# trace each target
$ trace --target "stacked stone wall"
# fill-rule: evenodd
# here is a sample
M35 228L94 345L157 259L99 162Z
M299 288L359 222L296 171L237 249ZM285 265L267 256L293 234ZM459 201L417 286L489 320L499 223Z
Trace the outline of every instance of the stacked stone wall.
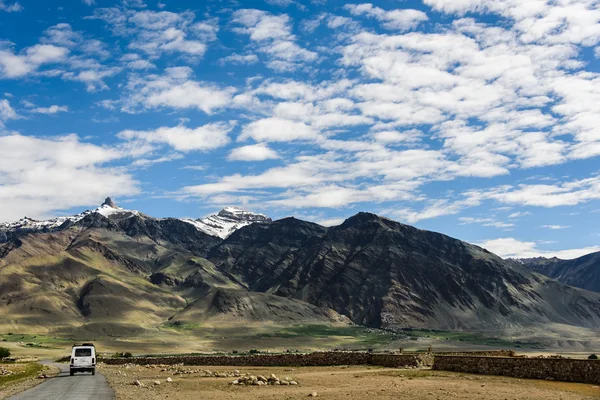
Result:
M584 360L560 358L538 358L516 357L513 351L487 351L489 352L451 353L430 353L426 352L395 354L391 353L341 352L319 352L307 354L277 354L198 356L139 357L127 358L110 358L101 360L110 365L121 365L126 364L149 365L157 364L166 365L223 366L272 366L276 367L293 366L372 365L393 368L422 368L431 367L435 370L536 379L542 379L596 384L600 384L600 360Z
M156 364L173 365L177 364L211 366L324 366L347 365L375 365L389 367L430 367L433 363L433 356L429 353L399 354L378 354L358 352L318 352L307 354L277 354L273 355L267 354L232 356L189 356L155 357L111 358L101 360L110 365L121 365L131 363L139 365L149 365Z
M521 378L554 380L561 381L600 384L600 360L587 360L556 358L495 357L451 356L435 356L432 368L438 370L480 374L506 376Z

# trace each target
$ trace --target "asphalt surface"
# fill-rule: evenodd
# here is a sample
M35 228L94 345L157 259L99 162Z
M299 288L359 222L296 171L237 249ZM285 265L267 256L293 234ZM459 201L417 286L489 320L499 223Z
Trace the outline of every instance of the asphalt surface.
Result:
M61 370L60 374L55 377L47 379L45 382L31 389L9 398L8 400L112 400L115 398L114 393L108 384L104 376L97 371L95 377L88 373L77 373L71 377L69 373L69 365L49 362L44 362L44 364L56 366Z

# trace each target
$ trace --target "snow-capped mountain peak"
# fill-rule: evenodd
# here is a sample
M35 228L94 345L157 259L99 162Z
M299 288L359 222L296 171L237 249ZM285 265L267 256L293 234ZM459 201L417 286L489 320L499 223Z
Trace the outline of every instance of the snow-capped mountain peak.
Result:
M32 231L40 231L48 229L58 228L66 222L72 222L74 223L79 221L88 215L95 213L108 217L115 214L124 213L130 213L134 215L140 214L137 211L125 209L116 205L109 196L107 197L102 205L94 209L83 211L82 213L66 216L62 216L46 220L37 220L27 217L25 217L15 222L0 224L0 232L6 232L23 230Z
M253 223L267 223L272 221L270 218L263 214L247 211L235 206L229 206L224 208L216 214L214 214L202 219L181 219L185 222L192 224L199 230L211 235L224 239L237 230Z

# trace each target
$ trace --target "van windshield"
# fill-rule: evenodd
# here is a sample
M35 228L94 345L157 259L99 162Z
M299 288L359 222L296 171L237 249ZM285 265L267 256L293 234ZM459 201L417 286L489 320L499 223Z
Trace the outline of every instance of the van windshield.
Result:
M88 348L77 348L79 349L75 349L75 357L91 357L92 355L92 349Z

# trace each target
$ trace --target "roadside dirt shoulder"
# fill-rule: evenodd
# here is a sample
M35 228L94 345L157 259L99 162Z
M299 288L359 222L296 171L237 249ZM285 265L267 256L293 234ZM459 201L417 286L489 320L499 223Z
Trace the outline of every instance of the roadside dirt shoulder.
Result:
M43 365L39 372L14 380L9 381L0 386L0 400L3 400L34 387L42 383L47 379L52 378L58 375L60 371L60 369L54 366L47 365ZM4 364L3 367L12 372L19 372L20 365L18 364L13 365L11 369L11 364ZM47 378L40 378L40 375L43 375Z

